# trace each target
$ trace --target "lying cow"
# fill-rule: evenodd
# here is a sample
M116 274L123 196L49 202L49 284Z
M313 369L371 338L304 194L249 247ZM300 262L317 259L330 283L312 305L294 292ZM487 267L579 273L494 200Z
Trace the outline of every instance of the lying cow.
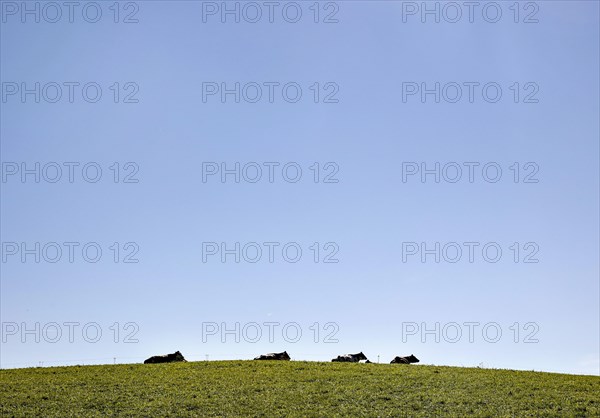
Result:
M281 353L270 353L256 357L255 356L254 360L283 360L287 361L291 360L291 359L287 352L285 351Z
M362 360L367 360L367 357L361 352L357 354L351 354L341 355L334 359L332 359L332 362L351 362L356 363Z
M411 354L410 356L400 357L401 356L396 356L391 362L391 364L403 364L418 363L419 359L415 357L415 356Z
M165 363L176 362L186 362L186 361L182 354L178 351L174 353L165 355L155 356L149 358L144 361L144 364Z

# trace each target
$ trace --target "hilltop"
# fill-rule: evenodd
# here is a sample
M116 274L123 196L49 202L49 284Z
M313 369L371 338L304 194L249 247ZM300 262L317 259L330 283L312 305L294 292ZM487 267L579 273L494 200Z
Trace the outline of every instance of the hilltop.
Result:
M103 416L110 415L139 416L290 416L466 416L600 416L600 377L520 371L414 365L362 364L285 361L213 361L187 363L84 366L0 370L0 416Z

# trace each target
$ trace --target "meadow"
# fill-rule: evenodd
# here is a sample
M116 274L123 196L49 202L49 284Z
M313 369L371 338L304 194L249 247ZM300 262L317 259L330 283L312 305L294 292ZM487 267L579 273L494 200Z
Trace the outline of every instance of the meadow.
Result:
M362 364L286 361L211 361L162 364L135 364L57 367L0 370L0 416L56 417L75 416L95 417L106 416L171 416L175 417L208 416L400 416L421 417L444 416L517 417L528 416L551 417L600 417L600 377L520 371L417 365Z

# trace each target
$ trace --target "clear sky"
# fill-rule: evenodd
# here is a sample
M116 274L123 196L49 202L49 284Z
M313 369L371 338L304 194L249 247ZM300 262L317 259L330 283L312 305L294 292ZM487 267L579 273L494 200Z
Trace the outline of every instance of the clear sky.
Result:
M130 362L180 350L188 360L251 358L261 353L286 350L297 360L329 360L339 354L363 352L373 361L389 362L396 355L415 354L423 363L599 374L599 4L593 1L480 2L473 7L426 3L440 15L422 14L421 2L359 1L238 4L240 16L222 14L223 2L159 1L81 3L72 10L42 3L23 3L2 1L1 42L1 273L2 367ZM222 168L233 171L239 162L239 184L231 172L221 179ZM253 183L259 165L263 176ZM98 86L103 95L93 104ZM93 183L99 166L103 176ZM299 86L303 95L293 104Z

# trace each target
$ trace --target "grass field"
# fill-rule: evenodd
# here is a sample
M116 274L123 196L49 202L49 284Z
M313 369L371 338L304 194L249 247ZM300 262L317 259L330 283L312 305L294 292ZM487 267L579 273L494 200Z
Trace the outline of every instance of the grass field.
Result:
M0 390L1 416L61 417L72 416L394 416L478 416L503 417L540 416L600 417L600 377L517 371L413 365L358 364L303 362L215 361L164 364L84 366L0 370L1 381Z

